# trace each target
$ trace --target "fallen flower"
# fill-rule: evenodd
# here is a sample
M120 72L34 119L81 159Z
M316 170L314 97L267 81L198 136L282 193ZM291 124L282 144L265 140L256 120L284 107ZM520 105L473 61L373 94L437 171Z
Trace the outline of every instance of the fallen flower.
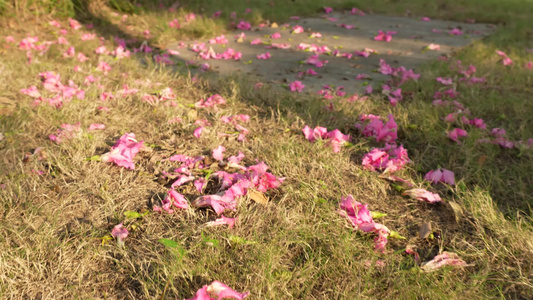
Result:
M392 35L394 35L398 32L394 31L390 31L384 32L382 30L378 30L378 35L374 37L374 40L378 41L382 41L389 42L392 40Z
M503 51L496 50L496 52L501 58L502 56L502 64L506 66L511 65L512 65L513 61L508 57L506 53L502 52Z
M441 202L442 200L438 194L432 193L424 189L411 189L403 192L402 195L407 196L411 198L432 203Z
M266 60L271 58L271 56L269 52L265 52L267 53L264 53L256 55L257 58L259 59Z
M101 161L106 163L111 162L115 163L116 165L124 167L131 170L135 169L135 167L132 159L133 159L143 145L143 141L139 142L135 140L135 133L127 133L122 136L115 144L111 149L111 151L102 155L101 157Z
M429 171L425 176L424 179L425 180L432 182L434 184L441 182L446 183L450 185L455 185L454 173L450 170L442 169L438 169Z
M194 297L189 299L184 300L212 300L228 298L239 300L246 298L249 294L249 292L245 293L240 293L233 290L226 285L218 281L214 281L209 285L205 285L195 293L197 294ZM210 298L214 295L217 298Z
M213 158L214 158L219 161L222 161L224 156L223 153L226 149L224 146L220 145L217 148L213 149L212 154Z
M292 92L294 92L296 91L300 93L305 87L305 85L300 81L294 81L289 84L289 87Z
M89 131L100 130L106 129L104 128L107 127L103 124L92 123L94 124L90 124L90 126L88 128Z
M82 132L81 125L80 127L80 122L78 122L74 124L62 124L58 130L56 135L49 135L49 139L54 142L58 144L64 141L65 140L67 140L80 137Z
M216 219L215 221L211 221L206 223L205 226L212 227L210 226L229 225L230 230L231 229L234 227L236 220L236 218L229 218L222 215L221 214L221 218Z
M339 213L350 221L355 228L366 232L373 232L379 235L374 240L376 250L383 252L385 251L385 247L388 241L387 238L391 232L387 227L379 223L375 223L370 212L367 207L367 206L355 200L351 194L346 197L341 198Z
M441 268L446 265L456 267L461 267L470 266L455 253L451 252L444 251L443 253L436 256L430 261L426 262L422 264L421 269L425 272L432 272L437 270Z
M459 128L455 128L449 132L448 133L448 137L459 144L461 144L461 142L457 139L460 138L468 136L468 133L464 130Z
M122 246L124 243L124 239L126 239L129 233L129 232L123 225L123 223L121 223L113 227L111 234L111 235L117 239L117 243Z

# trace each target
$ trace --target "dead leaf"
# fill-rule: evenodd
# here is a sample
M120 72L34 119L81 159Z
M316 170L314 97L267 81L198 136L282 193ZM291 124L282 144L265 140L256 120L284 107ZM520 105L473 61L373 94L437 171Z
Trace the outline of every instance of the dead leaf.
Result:
M271 25L271 28L278 28L279 27L277 23L275 22L274 21Z
M428 223L423 223L420 228L419 233L419 237L422 239L428 238L431 233L432 233L432 229L431 222L426 222Z
M249 189L247 194L249 197L251 199L260 204L264 206L266 206L268 202L268 198L261 192Z
M488 157L487 155L485 155L481 156L478 160L478 164L480 167L484 165L482 164L484 164Z
M462 207L458 204L452 201L448 201L449 204L451 208L454 213L455 219L458 224L460 220L464 213Z
M194 120L196 119L198 114L196 110L189 110L189 112L187 114L188 119L190 120Z

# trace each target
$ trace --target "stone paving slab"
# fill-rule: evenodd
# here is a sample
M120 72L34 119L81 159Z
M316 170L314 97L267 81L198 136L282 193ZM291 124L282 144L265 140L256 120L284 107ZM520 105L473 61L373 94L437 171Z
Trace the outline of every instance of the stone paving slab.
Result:
M226 34L229 43L225 45L209 44L208 40L196 42L205 42L208 49L210 45L216 53L221 53L230 47L242 53L240 61L228 60L201 59L194 51L172 44L169 49L179 50L181 59L198 63L208 63L211 69L208 73L222 75L242 74L254 78L259 82L268 83L276 87L298 80L305 84L304 92L315 93L321 89L323 85L343 86L348 95L363 92L365 80L355 80L356 75L364 73L373 78L369 82L375 86L389 77L376 72L381 58L394 67L404 66L414 70L422 64L444 55L451 55L455 51L490 34L495 28L489 24L468 24L459 22L434 20L428 21L413 18L372 15L358 16L347 13L333 13L313 18L307 18L291 21L287 26L255 28L250 31L245 31L246 39L239 44L234 38L241 30ZM368 48L376 50L377 54L373 54L366 58L355 55L350 59L342 57L321 54L319 59L329 61L323 68L301 63L315 53L297 50L299 43L314 44L321 46L326 45L332 50L337 50L341 53L352 53ZM264 44L251 45L250 41L258 38L267 43L285 43L291 45L289 49L273 49ZM378 30L397 32L390 42L375 41L374 37L378 34ZM298 77L298 72L304 72L310 68L314 69L319 75ZM299 34L291 34L291 28L296 25L302 26L306 31ZM255 55L268 52L272 55L268 60L257 59ZM431 43L440 45L440 51L424 50ZM463 35L449 35L449 31L456 28L462 29ZM270 39L270 35L278 31L282 36L278 39ZM322 38L309 38L312 32L322 33ZM356 28L348 29L337 26L339 24L352 25ZM336 21L329 20L334 17Z

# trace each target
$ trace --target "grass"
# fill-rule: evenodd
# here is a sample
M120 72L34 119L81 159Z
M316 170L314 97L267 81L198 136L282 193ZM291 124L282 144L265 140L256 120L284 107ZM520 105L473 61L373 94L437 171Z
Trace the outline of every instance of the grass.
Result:
M148 56L117 60L92 54L100 41L81 42L75 35L67 38L77 50L91 58L80 65L83 72L73 72L74 61L61 57L66 45L54 45L33 64L27 64L26 52L0 41L0 131L4 137L0 149L0 231L0 295L4 298L179 298L190 298L198 288L217 279L240 291L251 291L250 299L333 299L386 298L476 299L497 298L526 299L533 297L533 248L531 210L533 199L533 156L531 149L522 151L475 144L477 130L461 145L451 144L443 133L449 128L440 120L448 111L431 106L432 95L439 87L433 78L455 76L449 62L436 62L422 68L420 81L406 88L414 94L394 109L375 94L370 101L351 104L336 102L337 112L324 112L320 98L296 96L267 86L256 91L246 78L221 78L217 85L154 64ZM527 18L533 6L527 1L438 1L426 6L423 2L375 1L313 1L312 5L299 0L280 3L228 1L221 20L202 19L177 33L167 29L166 23L191 11L209 16L221 6L215 1L188 1L175 15L147 4L123 23L110 7L90 8L96 32L108 39L104 42L109 50L117 45L109 38L117 33L133 39L149 28L153 35L151 45L162 47L173 39L200 38L226 31L230 12L236 11L240 16L249 5L253 12L245 17L257 23L267 19L283 23L291 15L313 15L326 5L341 8L359 7L366 11L403 15L408 8L413 15L460 20L468 18L501 24L496 34L459 52L452 60L475 65L487 79L486 85L460 86L460 101L491 127L505 128L513 141L533 137L530 94L531 72L520 67L533 58L524 48L533 48L529 39L531 23ZM222 143L226 148L226 156L244 152L246 166L264 160L274 175L288 178L280 188L267 193L271 203L264 207L245 197L236 211L225 216L239 217L235 229L202 226L217 217L211 210L190 209L170 215L150 212L151 204L159 202L169 186L160 181L161 171L174 169L176 165L162 159L176 153L194 156L208 153ZM360 167L360 158L377 144L359 135L352 126L360 113L394 114L400 128L399 137L413 161L400 175L426 186L421 180L425 172L439 165L456 171L457 187L438 189L446 202L456 203L463 213L454 210L449 204L429 205L401 197L392 185ZM38 72L57 71L64 82L70 79L81 86L87 74L97 74L104 89L118 97L101 103L98 84L85 85L86 99L69 102L61 110L44 105L32 108L30 99L18 91L31 85L40 86ZM373 251L373 237L354 231L336 212L340 198L350 193L371 209L389 214L379 221L407 237L407 241L391 239L386 256ZM17 41L28 35L39 35L40 40L56 40L54 28L46 25L48 10L23 10L20 6L7 11L21 17L17 20L3 18L0 36L13 35ZM87 158L107 152L117 138L129 131L151 146L137 154L135 172ZM434 273L424 274L404 251L407 244L417 244L423 262L443 250L456 252L474 267L459 269L446 268ZM321 143L308 143L300 132L305 124L337 128L354 135L354 145L336 154ZM217 132L231 132L233 128L219 121L222 114L250 114L248 142L219 138ZM105 131L84 131L80 137L57 145L47 139L62 123L80 123L85 130L90 123L105 123ZM169 86L177 93L177 107L147 105L139 96ZM222 94L229 103L218 110L194 109L191 104L214 93ZM122 221L131 230L124 249L108 238L113 227ZM442 239L418 239L419 224L430 220ZM199 140L192 136L196 119L208 119L212 124ZM492 53L498 48L513 57L514 67L503 67ZM114 68L105 77L94 69L102 58ZM137 95L122 98L117 95L124 85L140 89ZM124 212L150 213L138 218L127 218ZM29 18L38 12L43 23L30 23ZM178 243L170 248L159 241L166 238ZM183 123L167 124L173 117L182 117ZM42 155L30 155L38 147L44 147ZM101 105L111 108L108 112L97 110ZM383 260L385 267L376 267L376 260ZM195 194L189 186L182 193Z

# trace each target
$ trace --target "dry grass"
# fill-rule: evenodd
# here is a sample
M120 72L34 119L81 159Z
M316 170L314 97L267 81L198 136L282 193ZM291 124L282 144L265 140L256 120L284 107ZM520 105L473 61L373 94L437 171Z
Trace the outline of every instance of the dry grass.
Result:
M150 299L164 297L170 299L191 297L199 287L217 279L240 291L251 291L250 299L356 299L363 298L414 299L468 299L504 298L527 299L533 297L533 245L530 213L532 161L531 151L518 153L493 147L478 147L473 141L453 146L442 134L447 128L438 118L444 113L427 103L436 87L434 77L452 74L445 64L436 64L423 70L421 83L410 88L418 93L394 109L377 96L364 103L336 103L337 112L324 112L320 98L295 96L267 86L257 91L245 78L222 78L214 84L155 65L146 56L120 60L105 59L114 69L100 80L105 90L116 94L125 84L140 89L137 95L100 102L97 84L85 86L86 100L74 100L58 110L44 105L32 108L30 99L18 90L39 84L38 72L54 71L62 75L62 82L71 79L80 86L101 59L93 53L99 41L83 42L68 35L71 45L91 58L81 65L83 72L73 72L74 61L62 58L65 45L55 45L44 55L35 57L41 63L26 65L26 54L0 41L0 98L0 131L6 136L0 143L0 199L0 297L4 298L56 299L61 298ZM162 159L176 153L194 156L208 153L222 143L227 149L226 156L244 152L246 165L254 164L256 159L267 162L273 174L287 178L281 188L268 193L271 202L264 207L245 197L229 216L239 218L233 230L220 227L207 228L202 225L217 218L210 209L188 209L171 215L151 213L151 206L161 200L169 185L160 180L160 172L177 166ZM429 205L401 197L390 183L361 168L359 159L375 145L352 128L359 113L394 114L400 129L400 137L414 162L400 174L426 187L420 177L438 164L452 167L461 181L455 189L439 189L446 202L455 201L464 211L457 222L450 204ZM533 137L529 119L531 109L521 89L505 92L505 98L495 89L464 87L462 101L494 127L504 126L513 139ZM409 240L391 240L386 256L373 251L373 237L355 232L336 212L339 199L349 193L372 209L389 214L380 221ZM488 80L487 87L525 87L532 77L527 72L505 70L494 62L485 61L497 46L510 41L505 31L458 54L465 64L475 63ZM117 138L125 132L133 132L149 146L135 158L136 169L132 171L86 158L106 153ZM417 244L422 260L430 259L441 250L454 251L474 266L463 270L447 269L426 275L404 251L407 244ZM305 124L338 128L353 135L354 145L336 154L321 143L308 143L300 132ZM242 143L232 138L220 138L217 133L234 131L232 127L219 122L220 116L241 113L251 115L249 141ZM85 129L92 123L105 123L106 130L82 133L81 137L56 145L47 139L62 123L78 123ZM178 107L153 106L141 101L141 95L169 86L178 94ZM39 33L40 40L55 39L52 27L13 26L0 28L0 36L13 35L17 39ZM229 103L218 110L193 109L189 105L214 93L222 94ZM113 226L123 221L130 231L124 250L107 238ZM419 224L430 220L442 239L418 239ZM210 20L191 29L195 38L219 31ZM192 136L196 119L208 119L212 124L199 140ZM142 18L148 23L158 16L162 25L172 16L150 12L128 18L133 23ZM179 242L183 254L158 242L161 237ZM125 218L125 211L150 212L140 219ZM154 42L168 40L168 32L154 30ZM23 155L43 146L45 157ZM379 259L385 261L385 267L364 266ZM181 191L193 200L195 190L187 188ZM181 124L167 124L174 116L184 119ZM101 104L110 108L109 113L97 110ZM529 54L515 63L520 64L532 58ZM108 50L117 46L107 39ZM497 119L504 109L506 118ZM495 104L505 102L503 110ZM33 170L45 172L39 176Z

